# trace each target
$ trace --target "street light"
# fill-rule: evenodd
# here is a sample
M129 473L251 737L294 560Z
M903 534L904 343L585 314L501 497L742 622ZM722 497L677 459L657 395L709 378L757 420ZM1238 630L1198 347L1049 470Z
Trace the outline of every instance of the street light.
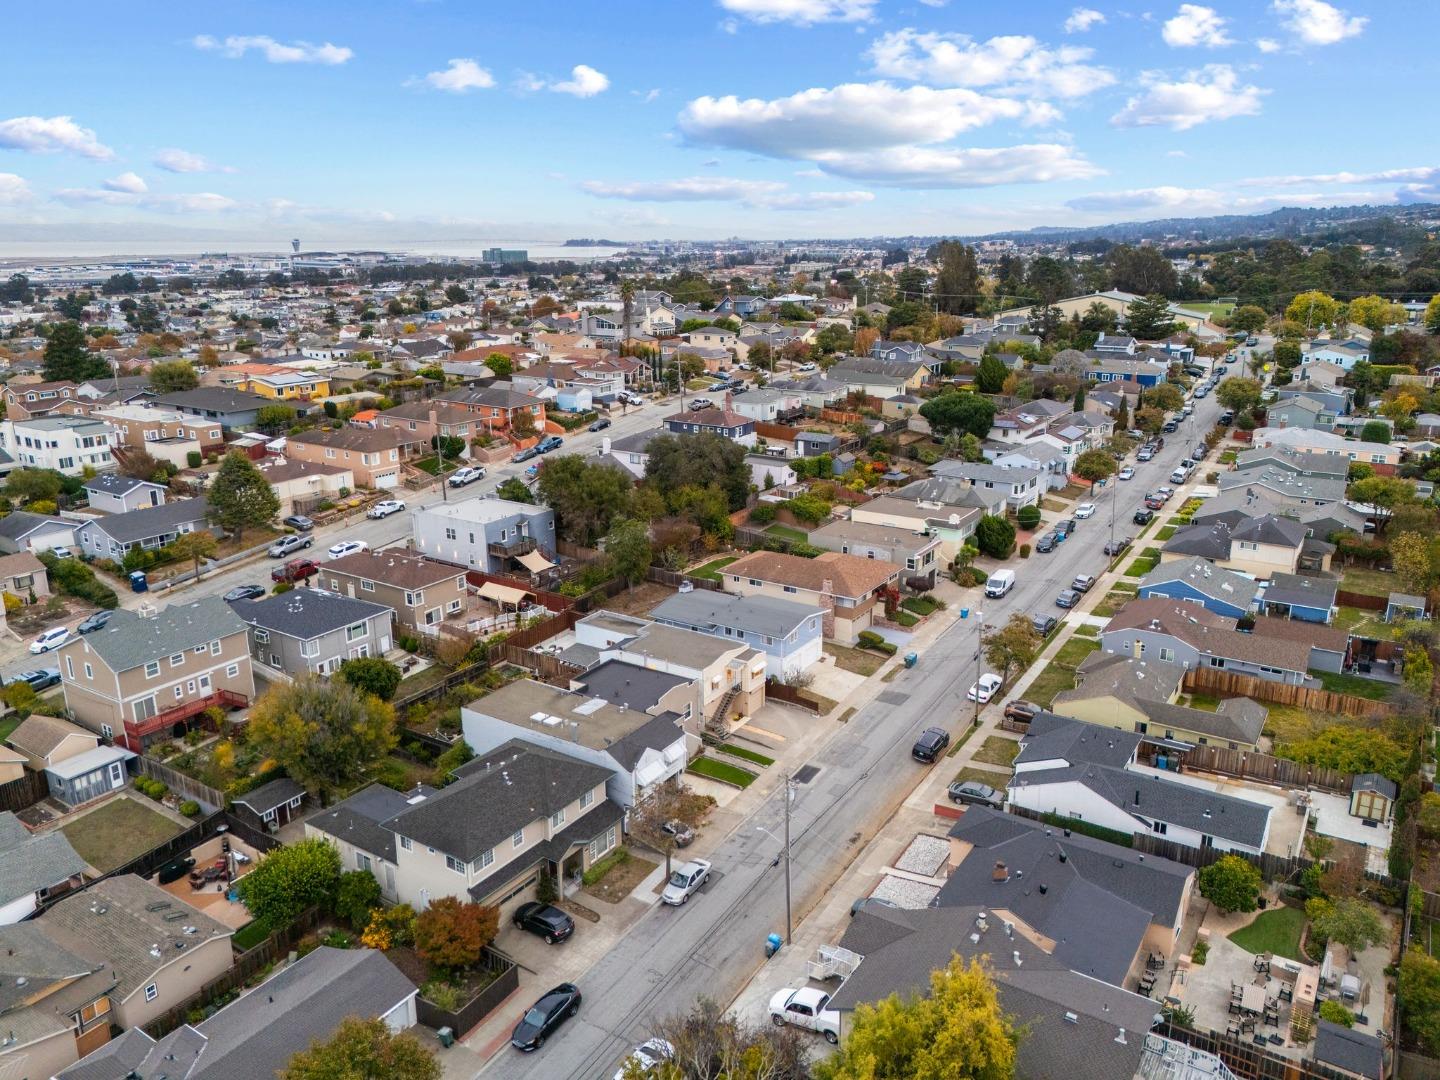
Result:
M769 830L759 825L755 826L756 830L763 833L782 845L782 853L785 864L785 891L786 925L785 945L791 944L793 927L792 922L792 887L790 825L790 805L794 798L795 784L793 778L789 774L785 778L784 818L784 837L783 842Z

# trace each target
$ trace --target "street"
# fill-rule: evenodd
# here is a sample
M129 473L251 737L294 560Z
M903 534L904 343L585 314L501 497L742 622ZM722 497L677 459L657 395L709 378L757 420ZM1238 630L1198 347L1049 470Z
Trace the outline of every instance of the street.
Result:
M1098 508L1053 554L1012 562L1018 583L1005 598L989 602L976 590L977 610L950 625L921 656L917 668L901 672L870 704L839 726L807 764L819 770L796 788L791 820L794 908L797 923L927 772L908 755L916 734L939 723L955 733L972 719L974 707L964 696L976 676L977 639L984 623L998 625L1015 613L1057 613L1054 596L1078 573L1102 574L1109 561L1100 551L1110 536L1111 507L1115 509L1116 535L1136 535L1140 529L1130 520L1147 491L1166 483L1172 470L1212 425L1220 409L1212 394L1202 401L1151 462L1138 466L1135 480L1109 483L1093 500ZM712 856L716 875L703 892L682 908L655 907L578 983L585 997L580 1013L537 1053L523 1056L506 1046L483 1072L497 1077L578 1080L610 1075L629 1048L651 1036L656 1019L685 1011L702 995L729 1004L762 963L765 935L785 931L784 866L771 866L779 846L761 828L779 836L783 827L783 796L779 791L737 827ZM1168 507L1179 508L1183 488ZM1205 466L1191 478L1204 480ZM1002 705L1002 694L987 709Z

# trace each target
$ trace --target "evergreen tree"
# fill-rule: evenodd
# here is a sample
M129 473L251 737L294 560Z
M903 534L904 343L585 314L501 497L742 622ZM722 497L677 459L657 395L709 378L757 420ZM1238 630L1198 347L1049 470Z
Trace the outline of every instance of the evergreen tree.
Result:
M64 322L53 327L43 353L43 376L46 381L69 381L78 383L91 379L103 378L110 373L109 365L104 359L88 350L86 337L80 326L73 322Z
M273 521L280 508L279 498L261 471L245 456L236 450L226 455L207 492L210 520L227 530L238 540L245 529L264 526Z

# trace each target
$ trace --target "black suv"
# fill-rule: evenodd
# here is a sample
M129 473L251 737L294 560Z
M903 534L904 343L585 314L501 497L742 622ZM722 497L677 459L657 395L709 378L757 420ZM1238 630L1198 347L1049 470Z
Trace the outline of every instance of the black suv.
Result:
M922 732L912 748L912 757L916 760L927 763L935 761L945 750L949 746L950 736L948 732L939 728L929 728Z
M1132 519L1136 525L1147 525L1154 519L1154 511L1146 508L1141 508L1136 511Z
M1048 553L1053 551L1057 545L1058 541L1054 532L1048 532L1037 539L1034 550L1038 553Z
M575 926L573 918L565 912L551 905L538 902L529 902L520 906L515 912L513 918L514 925L518 928L541 937L549 944L554 944L565 940L573 934Z

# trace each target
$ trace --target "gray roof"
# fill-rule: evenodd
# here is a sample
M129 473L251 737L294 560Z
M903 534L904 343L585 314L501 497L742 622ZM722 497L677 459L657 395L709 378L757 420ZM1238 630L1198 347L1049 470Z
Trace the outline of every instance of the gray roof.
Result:
M1314 1057L1317 1062L1343 1069L1369 1080L1382 1080L1384 1073L1384 1046L1378 1037L1322 1019L1318 1021Z
M582 793L603 783L612 775L610 770L516 739L506 743L457 770L461 778L435 795L400 812L389 824L393 831L468 863L513 835L517 830L577 800Z
M403 794L381 784L371 784L324 812L307 818L305 824L394 864L396 860L395 833L384 824L413 805L412 799L433 797L438 791L423 785Z
M262 816L266 812L284 805L297 797L305 797L306 789L295 781L287 777L282 777L262 785L242 795L233 798L232 802L245 806L253 812Z
M967 480L973 483L989 482L1016 485L1021 485L1042 475L1043 471L1037 468L1007 467L981 462L967 462L954 459L945 459L929 467L928 471L933 475Z
M765 596L744 596L711 590L696 589L690 593L674 593L651 610L653 618L690 627L704 628L704 632L721 637L725 627L741 627L751 632L772 637L786 637L809 618L820 613L820 608L798 602Z
M1141 596L1147 588L1155 588L1167 582L1183 582L1203 595L1243 609L1249 609L1259 588L1257 581L1218 567L1201 558L1188 558L1160 564L1140 581Z
M384 605L318 589L298 589L257 600L235 601L231 605L237 615L247 623L300 640L310 640L370 618L393 616L393 609Z
M663 696L678 686L691 685L692 679L659 670L642 667L617 659L610 659L599 664L574 680L577 688L587 695L644 712L656 707Z
M97 491L115 495L123 495L142 485L146 485L162 489L164 485L159 485L134 477L116 473L104 473L91 478L82 485L86 491Z
M469 887L469 895L477 902L484 902L496 888L506 884L531 867L543 861L560 863L573 847L586 845L623 820L625 812L623 808L605 797L548 840L524 850L516 860L500 865Z
M87 870L89 865L77 854L64 834L58 830L33 834L10 811L0 811L0 908L26 895L53 886Z
M245 632L245 624L218 595L186 603L174 603L147 618L127 609L117 609L102 629L66 644L66 650L89 646L107 666L117 673L235 634Z
M189 409L222 413L238 413L255 411L267 405L281 403L260 395L248 392L216 387L200 387L192 390L176 392L156 397L156 403L184 410Z
M1142 739L1140 735L1111 729L1050 713L1042 712L1033 718L1014 763L1023 764L1039 761L1060 760L1122 766L1131 760Z
M1281 498L1299 501L1330 503L1344 499L1346 480L1342 477L1307 475L1270 465L1241 472L1224 472L1218 478L1219 491L1226 492L1237 489L1257 489L1272 492Z
M156 506L145 507L88 521L76 529L80 533L95 529L122 544L140 541L174 532L182 523L204 528L208 511L208 501L202 496L197 498L169 501Z
M1339 580L1334 578L1276 573L1270 577L1270 585L1264 592L1263 600L1267 603L1279 603L1294 606L1303 606L1327 610L1335 604Z
M136 1071L144 1062L156 1042L141 1028L130 1028L79 1061L55 1074L55 1080L120 1080L131 1075L140 1075Z
M1351 791L1371 791L1379 793L1394 801L1397 794L1397 787L1394 781L1380 774L1374 773L1365 773L1354 776Z
M48 525L57 526L73 530L76 524L68 522L56 517L41 515L25 511L14 511L0 520L0 537L12 540L18 540L39 528Z

